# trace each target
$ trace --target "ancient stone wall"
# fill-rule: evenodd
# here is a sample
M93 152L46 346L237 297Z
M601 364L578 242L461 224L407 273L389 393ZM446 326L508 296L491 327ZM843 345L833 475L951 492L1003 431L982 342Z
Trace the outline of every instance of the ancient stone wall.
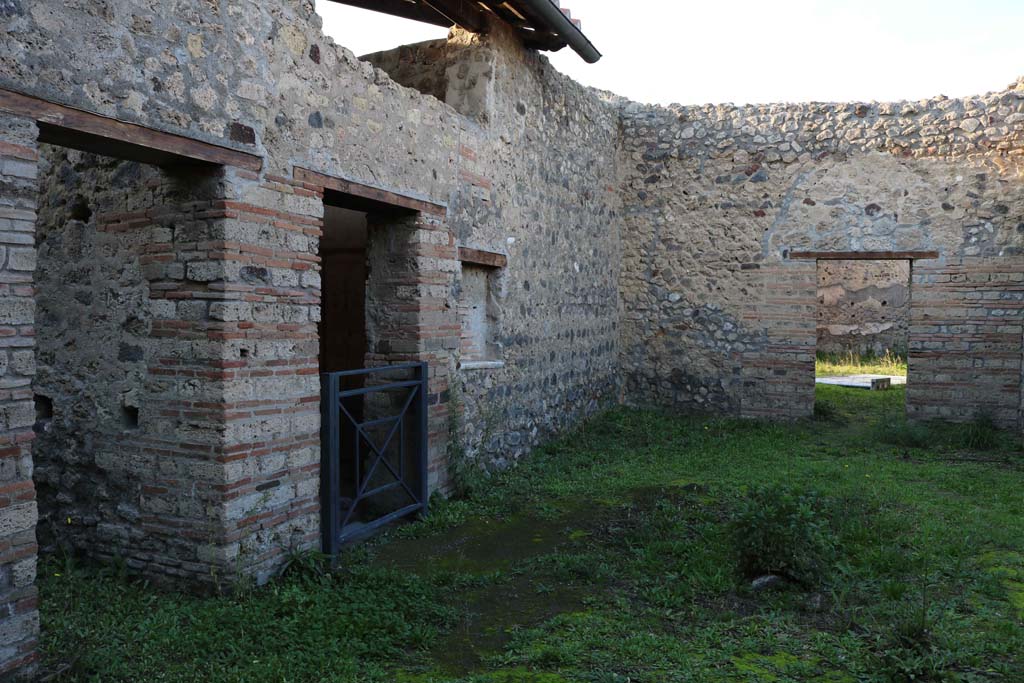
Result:
M898 260L827 260L817 262L817 352L822 353L848 353L880 356L887 353L906 354L908 341L910 291L910 261Z
M452 195L448 213L458 244L508 255L508 266L491 275L492 313L500 333L496 341L502 351L497 363L467 364L455 378L458 431L464 435L457 455L503 468L535 445L611 401L618 392L618 271L605 266L620 259L618 169L618 98L597 94L554 71L543 57L502 43L499 35L482 42L478 36L457 33L442 51L435 41L367 56L403 83L426 91L439 88L438 70L426 55L444 63L444 99L472 120L499 132L488 153L467 140L457 149L463 165L460 176L473 190ZM450 305L458 306L462 272L459 268Z
M46 542L63 541L96 557L120 556L151 575L189 576L220 584L242 572L266 579L289 551L319 545L319 401L317 328L321 282L318 246L324 211L322 189L295 176L298 166L447 205L447 214L387 226L396 274L377 303L404 311L385 339L372 340L367 363L426 359L431 365L431 486L445 488L450 404L457 385L459 451L483 464L505 463L614 398L617 392L618 300L619 216L616 156L619 118L614 104L561 76L497 25L486 38L455 32L448 64L452 106L396 82L323 36L310 2L203 4L185 1L157 6L143 0L110 3L20 3L3 11L5 39L0 47L0 87L262 155L262 172L228 168L212 179L214 193L141 166L54 155L44 181L48 200L38 229L47 260L39 274L39 299L50 319L38 389L54 405L37 450L48 519L72 518L73 524L55 525ZM493 368L459 372L458 245L507 253L499 296L502 359ZM68 347L74 321L84 321L79 347ZM74 218L79 194L93 212L89 219ZM54 54L77 54L74 64L54 63ZM97 263L73 264L87 254L103 254ZM103 370L102 382L89 377L87 368ZM486 425L477 407L488 404Z
M388 50L362 56L363 60L372 64L386 73L397 83L432 96L442 102L446 101L449 89L449 77L448 70L452 63L450 56L454 48L448 40L435 40L409 45L401 46Z
M40 169L40 207L35 231L40 252L35 274L37 293L37 372L34 387L38 409L34 452L41 505L40 538L51 550L55 544L103 559L118 558L152 576L197 576L214 583L225 578L219 549L222 533L218 510L224 503L225 465L216 459L223 437L220 407L225 387L209 366L220 358L219 342L200 330L218 315L218 294L207 286L216 258L210 253L224 226L214 208L219 202L222 174L215 170L166 170L43 145Z
M960 100L938 98L921 102L737 106L654 107L632 104L625 106L623 163L630 173L624 185L623 366L630 401L768 417L799 417L812 412L816 296L815 261L791 258L793 252L935 251L937 259L916 261L910 329L911 413L918 417L949 415L949 402L964 406L958 413L990 411L1006 426L1019 424L1022 286L1019 271L1024 245L1024 83L1002 92ZM966 290L952 283L974 283Z

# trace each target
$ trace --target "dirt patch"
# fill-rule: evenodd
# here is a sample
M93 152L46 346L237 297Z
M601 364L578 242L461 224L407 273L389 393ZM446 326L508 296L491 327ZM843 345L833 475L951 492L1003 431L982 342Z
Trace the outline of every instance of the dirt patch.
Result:
M497 520L475 519L435 535L412 539L399 539L382 546L377 553L377 561L397 568L422 574L443 570L475 574L486 574L510 569L518 563L550 553L560 545L578 537L580 532L595 524L600 517L593 509L575 509L553 519L524 515L519 515Z
M510 641L516 629L536 626L562 613L582 610L585 592L579 588L562 585L547 586L536 582L531 575L521 574L508 581L471 591L455 597L453 601L463 615L460 623L431 650L432 658L446 674L463 675L483 667L486 656L502 652Z

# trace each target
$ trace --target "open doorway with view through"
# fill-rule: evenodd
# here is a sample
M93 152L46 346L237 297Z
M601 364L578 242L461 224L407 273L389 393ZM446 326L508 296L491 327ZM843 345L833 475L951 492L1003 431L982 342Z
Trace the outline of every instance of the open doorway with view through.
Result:
M871 403L901 415L905 410L905 390L908 379L908 338L910 323L911 261L907 259L822 259L817 262L816 363L816 415L827 417L842 405L865 402L866 397L856 397L856 392L884 392L885 396Z

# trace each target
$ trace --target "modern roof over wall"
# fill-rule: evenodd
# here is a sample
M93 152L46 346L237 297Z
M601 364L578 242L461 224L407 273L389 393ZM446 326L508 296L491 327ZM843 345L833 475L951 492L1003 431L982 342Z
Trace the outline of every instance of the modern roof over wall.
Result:
M560 7L558 0L333 0L344 4L445 27L456 25L474 32L481 32L486 29L489 15L496 16L517 29L527 47L543 50L557 51L568 45L590 64L598 61L601 55L581 30L580 20L572 18L569 10Z

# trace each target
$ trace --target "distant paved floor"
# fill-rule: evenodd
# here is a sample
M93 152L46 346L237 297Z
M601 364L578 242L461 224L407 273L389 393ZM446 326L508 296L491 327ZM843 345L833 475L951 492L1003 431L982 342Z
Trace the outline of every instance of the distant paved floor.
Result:
M816 383L858 388L871 389L872 380L888 378L892 386L901 385L905 385L907 381L906 376L900 376L869 374L857 374L859 375L819 377L816 377Z

